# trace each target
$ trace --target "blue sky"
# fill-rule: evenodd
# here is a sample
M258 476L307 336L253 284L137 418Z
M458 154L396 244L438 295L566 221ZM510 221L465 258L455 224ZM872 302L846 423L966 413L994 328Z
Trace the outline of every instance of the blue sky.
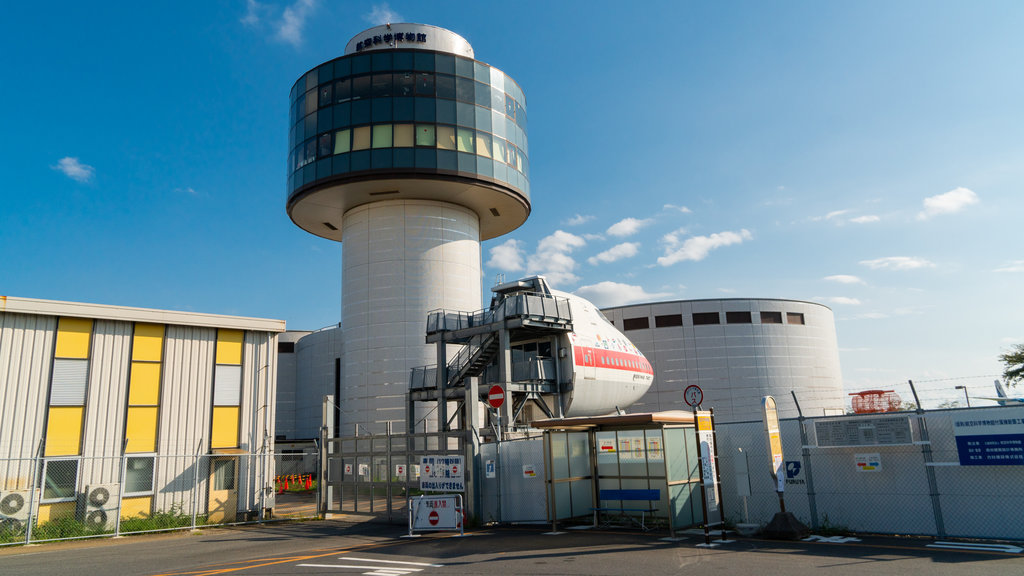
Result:
M991 395L1000 353L1024 339L1024 251L1019 218L1024 214L1024 147L1023 4L1016 2L649 2L402 2L250 1L229 2L11 4L0 22L0 96L2 184L0 294L284 319L294 329L316 329L340 320L340 246L293 226L284 210L288 90L303 72L340 54L352 35L386 20L431 23L467 37L479 58L517 79L528 97L533 214L523 228L483 244L484 288L498 275L547 274L558 288L579 293L604 306L655 300L737 297L787 298L823 302L835 311L844 381L849 392L882 387L910 396L903 382L913 378L931 404L963 397L953 386L967 384L972 395Z

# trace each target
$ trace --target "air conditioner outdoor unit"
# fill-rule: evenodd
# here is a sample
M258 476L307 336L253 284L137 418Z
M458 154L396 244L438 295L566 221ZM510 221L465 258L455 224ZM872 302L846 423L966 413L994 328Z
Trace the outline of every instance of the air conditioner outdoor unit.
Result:
M0 491L0 532L7 531L20 531L30 518L30 501L34 507L38 505L38 490L24 490L14 490L12 491Z
M119 507L119 484L97 484L88 486L80 501L81 518L83 523L90 527L109 530L114 528Z

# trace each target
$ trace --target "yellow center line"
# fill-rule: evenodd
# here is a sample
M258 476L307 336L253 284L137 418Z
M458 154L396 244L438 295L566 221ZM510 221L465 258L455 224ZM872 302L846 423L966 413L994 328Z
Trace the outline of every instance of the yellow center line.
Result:
M209 568L192 571L161 573L152 576L211 576L219 574L225 574L253 568L262 567L291 562L301 561L329 556L336 554L342 554L353 551L393 546L401 542L388 542L374 543L336 549L323 554L307 555L300 555L277 558L264 558L241 561L221 566L228 566L223 568ZM252 562L262 562L258 564L250 564L242 566L230 566L233 564L250 563Z

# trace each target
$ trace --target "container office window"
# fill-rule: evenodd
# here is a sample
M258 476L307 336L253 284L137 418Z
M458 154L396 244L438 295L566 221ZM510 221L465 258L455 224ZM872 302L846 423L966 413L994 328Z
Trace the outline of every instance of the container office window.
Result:
M164 330L164 325L146 324L135 324L133 333L125 437L128 442L126 449L127 453L155 452L157 439Z
M625 331L644 329L649 328L649 321L648 317L640 317L638 318L628 318L623 320L623 327Z
M152 456L133 456L126 458L125 471L125 495L136 495L149 494L153 493L154 467L155 458Z
M720 316L718 312L708 312L704 313L692 313L693 325L707 325L720 324Z
M782 324L782 313L775 311L762 311L760 314L761 324Z
M729 324L748 324L752 323L752 314L748 311L726 311L726 322Z
M805 325L804 314L802 313L796 313L788 312L787 315L787 324Z
M286 342L278 341L278 354L285 353L295 353L295 342Z
M668 327L674 327L683 325L681 314L674 314L672 315L665 315L655 316L655 327L659 328Z
M79 459L64 458L62 459L48 459L44 461L42 502L52 502L71 501L76 499L79 473Z

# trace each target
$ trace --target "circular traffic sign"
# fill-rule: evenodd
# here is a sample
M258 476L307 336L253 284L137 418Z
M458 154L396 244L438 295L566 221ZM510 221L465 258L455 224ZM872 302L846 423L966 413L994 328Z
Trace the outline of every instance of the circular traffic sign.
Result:
M436 510L432 510L429 514L428 519L429 522L432 526L436 526L439 522L439 515Z
M685 388L684 393L684 401L691 407L699 406L702 402L703 398L703 393L701 388L696 385L690 385Z
M488 396L488 402L491 407L498 408L502 406L505 396L505 391L500 385L494 385L489 389Z

